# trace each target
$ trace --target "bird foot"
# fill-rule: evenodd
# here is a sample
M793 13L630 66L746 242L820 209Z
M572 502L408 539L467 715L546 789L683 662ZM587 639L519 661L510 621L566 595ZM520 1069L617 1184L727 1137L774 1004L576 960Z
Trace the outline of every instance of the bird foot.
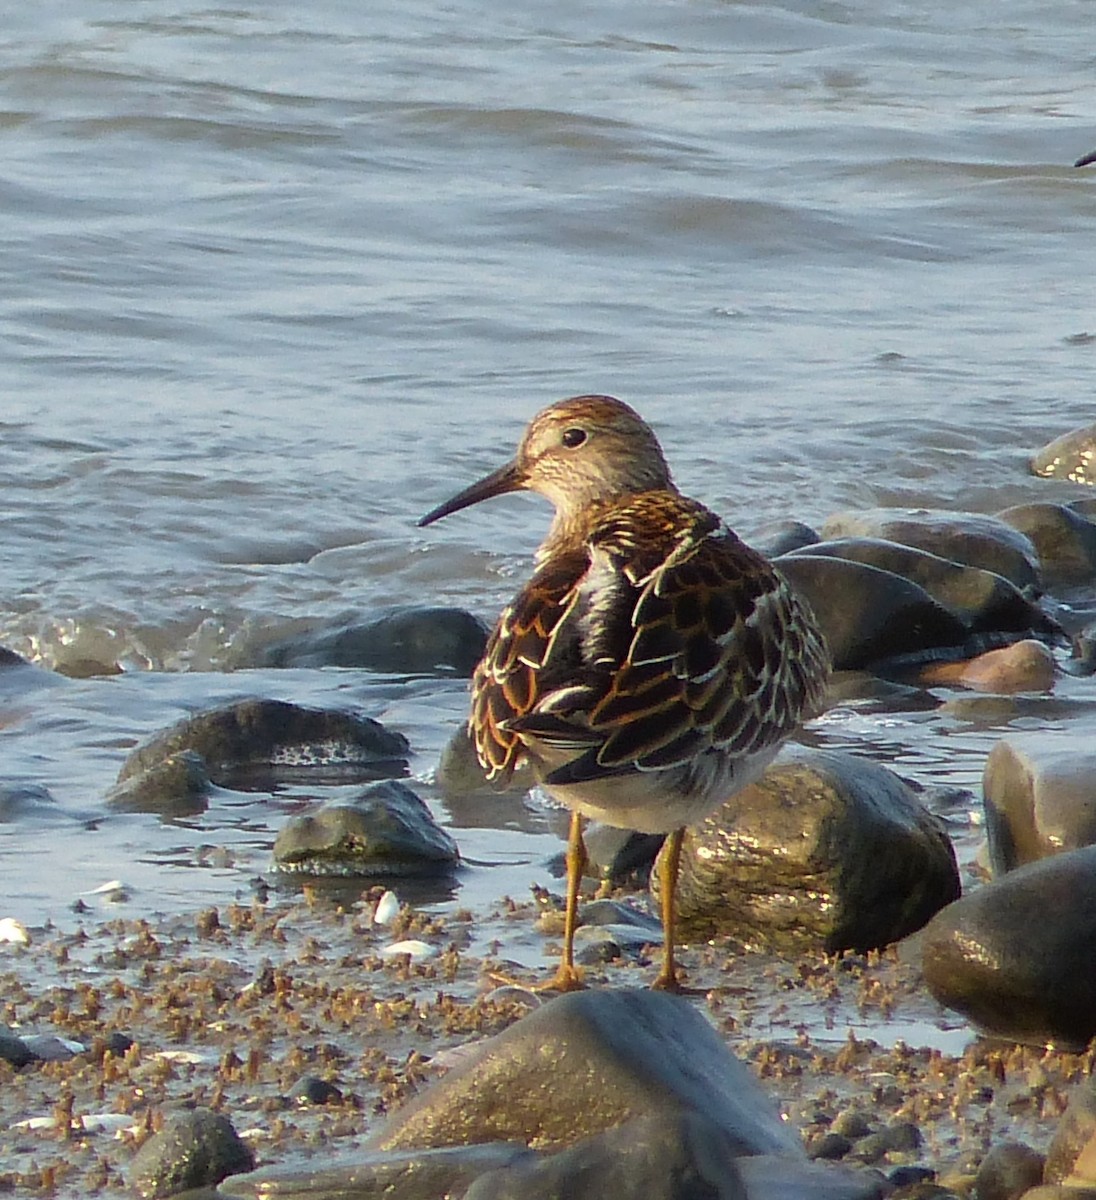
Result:
M668 974L663 972L652 982L651 989L657 991L662 991L681 996L705 996L710 989L691 987L683 983L676 973Z
M501 986L510 986L537 993L548 992L568 992L585 990L587 986L583 979L583 973L579 968L573 967L567 968L561 964L554 976L543 982L535 984L520 980L501 972L491 972L488 977L495 983Z

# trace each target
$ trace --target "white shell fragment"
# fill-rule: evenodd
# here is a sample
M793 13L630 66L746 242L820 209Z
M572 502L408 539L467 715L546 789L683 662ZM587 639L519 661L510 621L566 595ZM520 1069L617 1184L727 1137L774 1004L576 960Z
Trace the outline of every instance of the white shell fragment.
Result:
M398 914L400 907L398 898L393 890L386 890L378 901L372 915L372 924L384 926L391 923Z
M15 918L8 917L0 919L0 943L6 943L16 945L29 945L31 939L26 927Z
M424 961L436 957L439 952L435 947L423 941L416 939L408 939L393 943L379 951L384 958L391 958L403 955L409 955L412 961Z

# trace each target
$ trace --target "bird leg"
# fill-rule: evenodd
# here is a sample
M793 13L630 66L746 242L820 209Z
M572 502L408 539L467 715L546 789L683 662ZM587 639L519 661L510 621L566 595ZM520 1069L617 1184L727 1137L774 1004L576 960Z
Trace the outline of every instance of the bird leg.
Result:
M675 934L675 893L685 828L681 827L672 831L668 836L658 865L661 915L664 943L663 962L659 974L652 985L653 989L685 994L690 990L683 985L677 975L674 958Z
M567 867L567 891L565 913L564 941L561 962L554 977L543 985L538 986L537 990L574 991L584 989L581 970L574 965L573 943L577 922L578 899L581 882L588 858L583 836L583 817L575 810L571 817L566 863Z

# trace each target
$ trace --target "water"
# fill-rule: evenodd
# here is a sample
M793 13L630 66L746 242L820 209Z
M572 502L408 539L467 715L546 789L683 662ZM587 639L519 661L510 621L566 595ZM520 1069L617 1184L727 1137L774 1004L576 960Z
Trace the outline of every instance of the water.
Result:
M681 486L723 512L744 532L784 515L817 522L837 508L909 503L992 511L1027 498L1065 499L1081 489L1027 477L1026 455L1056 434L1091 420L1092 246L1096 240L1096 173L1068 165L1096 145L1096 107L1081 4L673 3L382 5L269 3L220 8L159 0L62 2L7 15L0 43L0 321L6 361L0 451L4 571L0 641L44 666L102 674L7 687L0 697L1 782L48 787L57 809L0 827L4 913L36 925L109 878L130 884L129 912L214 902L249 893L282 819L309 797L291 788L175 825L105 812L102 799L130 747L187 712L249 693L362 708L410 736L417 787L454 831L470 864L449 902L479 904L541 878L559 827L535 800L455 813L438 798L430 774L466 703L462 681L383 678L364 672L254 670L258 649L304 624L358 618L397 602L457 603L490 617L514 587L547 520L543 504L513 497L419 532L416 517L508 455L524 421L547 401L581 391L612 391L636 405L659 430ZM881 721L838 710L815 731L819 740L874 755L923 780L976 785L987 750L1006 727L915 713ZM1037 708L1023 723L1092 736L1086 709ZM958 813L955 832L968 853L978 838ZM1067 679L1059 693L1083 702L1089 685Z

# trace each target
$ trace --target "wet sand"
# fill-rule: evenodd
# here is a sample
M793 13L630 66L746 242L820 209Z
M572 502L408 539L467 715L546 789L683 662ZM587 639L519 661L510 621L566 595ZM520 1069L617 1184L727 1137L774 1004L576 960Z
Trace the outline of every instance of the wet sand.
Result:
M33 929L30 947L4 946L0 955L0 1019L21 1036L52 1033L84 1043L88 1051L64 1061L31 1064L18 1070L0 1061L0 1190L60 1195L127 1196L126 1177L133 1152L174 1107L204 1104L227 1114L263 1166L299 1167L318 1154L326 1164L353 1153L357 1144L412 1092L429 1084L461 1045L502 1029L542 1000L498 980L509 971L533 982L538 977L499 955L537 956L553 947L558 918L531 901L501 901L488 912L432 916L405 909L386 927L372 925L373 899L350 904L306 887L298 896L161 919L86 922L80 929ZM958 1019L941 1011L920 985L912 953L783 960L716 943L682 950L690 984L708 990L695 1000L738 1055L748 1062L808 1143L848 1108L864 1112L872 1129L907 1120L921 1129L920 1148L886 1153L875 1165L924 1164L961 1194L989 1146L1013 1138L1046 1151L1071 1085L1091 1075L1095 1054L1070 1055L977 1040ZM654 977L658 950L645 961L586 968L594 986L643 987ZM289 1093L308 1074L332 1082L342 1095L330 1104L301 1106ZM383 952L400 939L424 942L435 955L422 961ZM852 1152L871 1158L866 1141Z

